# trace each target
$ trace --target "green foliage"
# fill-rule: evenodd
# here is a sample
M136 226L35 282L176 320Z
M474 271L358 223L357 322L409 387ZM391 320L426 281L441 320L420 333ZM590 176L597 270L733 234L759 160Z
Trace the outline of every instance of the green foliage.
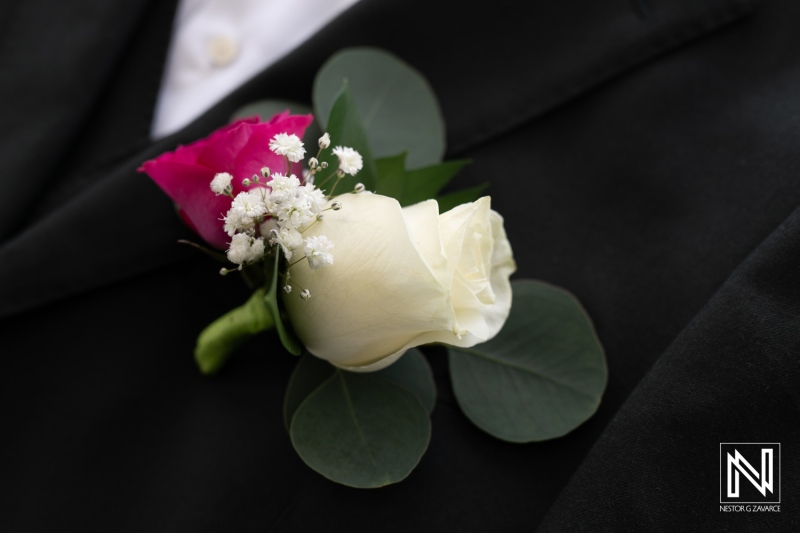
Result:
M349 85L357 115L363 125L374 157L381 158L407 152L409 168L419 168L440 162L444 154L445 144L445 126L436 96L427 81L418 71L388 52L372 48L351 48L340 51L329 59L319 71L314 81L313 96L315 114L320 124L328 124L334 108L337 94L346 79ZM334 143L341 144L330 131ZM350 145L360 151L361 147Z
M269 289L264 297L264 301L271 315L280 339L285 349L293 355L299 356L302 352L303 346L294 334L287 316L281 305L281 295L278 288L279 266L282 255L278 249L275 254L274 263L267 256L264 261L265 268L272 263L271 271L267 270L268 274L265 279L271 279Z
M302 402L335 372L335 367L325 361L305 352L298 361L291 375L284 398L283 411L284 423L288 432L292 418Z
M371 374L358 374L337 370L300 405L292 419L290 433L293 445L300 456L310 467L329 479L355 488L376 488L401 481L413 470L426 450L430 437L430 419L422 403L411 393L387 380Z
M396 156L376 160L377 176L375 189L376 193L395 198L403 206L411 205L423 201L436 198L441 189L450 181L461 168L470 163L470 160L459 160L433 165L423 168L409 171L405 169L406 152ZM440 212L447 211L440 208ZM477 198L465 201L472 201Z
M336 186L334 193L339 194L352 191L356 184L362 182L368 190L374 190L376 170L367 136L354 105L346 79L334 102L326 128L331 138L332 145L330 149L325 150L320 160L329 163L328 173L334 172L338 167L338 159L332 152L332 148L339 145L352 147L360 153L363 159L363 169L355 176L346 175ZM322 188L327 175L323 170L318 176L316 184ZM329 195L336 179L335 177L324 186Z
M423 403L428 413L432 413L435 406L437 391L432 371L426 359L417 348L411 348L402 356L400 360L375 374L409 390Z
M222 367L232 353L251 337L265 330L275 328L284 347L294 355L301 355L302 345L293 333L281 304L278 287L279 265L281 254L277 253L272 257L266 256L264 261L258 265L249 268L263 267L263 272L258 273L258 279L268 281L268 287L259 286L245 304L230 311L207 326L198 337L195 349L195 359L201 371L205 374L214 374Z
M216 373L224 364L232 353L248 339L259 332L269 329L273 326L272 318L264 303L264 289L257 289L245 304L230 311L213 322L202 331L198 337L194 353L195 360L202 373L210 375Z
M436 389L432 374L426 360L418 350L412 348L397 362L386 369L370 373L346 372L308 354L300 359L290 379L284 402L284 419L289 430L293 445L306 463L321 474L336 482L359 488L379 487L400 481L410 473L423 455L430 437L430 413L435 405Z
M501 332L489 342L470 348L449 347L449 362L453 387L459 405L470 420L483 430L498 438L513 442L539 441L559 437L571 431L593 415L599 405L607 380L607 370L603 351L588 316L574 296L564 290L539 281L521 280L513 283L513 304L510 316Z

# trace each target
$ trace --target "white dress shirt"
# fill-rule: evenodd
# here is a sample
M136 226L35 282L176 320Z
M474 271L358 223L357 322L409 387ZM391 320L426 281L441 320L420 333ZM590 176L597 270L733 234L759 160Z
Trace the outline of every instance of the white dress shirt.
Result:
M152 138L159 138L178 130L189 123L238 86L297 47L344 10L354 4L357 0L180 0L167 59L167 63L158 98L151 133Z

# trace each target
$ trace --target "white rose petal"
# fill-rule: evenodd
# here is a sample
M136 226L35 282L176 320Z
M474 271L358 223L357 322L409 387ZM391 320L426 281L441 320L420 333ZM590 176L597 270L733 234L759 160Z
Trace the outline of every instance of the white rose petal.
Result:
M431 200L402 209L394 199L374 194L338 196L344 207L306 230L306 238L324 235L336 243L336 262L324 269L312 271L305 261L292 267L292 278L314 295L306 302L292 295L283 297L295 331L311 353L347 370L364 371L380 370L398 359L409 348L434 341L466 347L488 340L498 333L508 316L511 304L510 276L516 269L500 215L490 209L490 199L485 197L471 204L466 204L439 216L437 203Z

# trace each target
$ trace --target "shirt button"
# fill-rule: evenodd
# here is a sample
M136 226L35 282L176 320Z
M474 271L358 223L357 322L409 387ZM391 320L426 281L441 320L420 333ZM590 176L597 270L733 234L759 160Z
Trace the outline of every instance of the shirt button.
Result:
M221 35L217 35L210 40L208 46L208 52L212 65L216 67L223 67L229 65L236 57L238 50L237 44L232 38Z

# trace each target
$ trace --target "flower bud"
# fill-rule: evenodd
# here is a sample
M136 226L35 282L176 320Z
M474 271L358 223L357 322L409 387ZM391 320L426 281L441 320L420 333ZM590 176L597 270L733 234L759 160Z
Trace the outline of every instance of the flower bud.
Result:
M308 160L309 167L312 169L316 168L319 164L319 161L315 158L313 157Z
M310 299L311 295L310 291L307 289L303 289L300 294L300 296L303 300L307 300L306 301Z
M318 142L320 149L325 149L329 147L330 145L330 137L328 133L326 132L319 138Z
M362 183L357 183L354 189L354 192L359 193L363 192L365 189L365 185Z
M325 169L329 166L327 162L325 161L324 161L320 163L320 168Z
M262 167L260 171L262 177L266 179L267 178L268 178L270 174L270 170L269 167L265 167L267 166L263 167Z
M287 284L283 287L283 289L286 294L290 294L292 292L292 288L291 285Z
M490 199L485 197L440 214L437 201L429 200L404 208L394 199L376 194L342 195L341 202L348 210L347 216L329 216L325 224L312 226L303 234L307 242L324 234L337 248L336 261L316 270L310 261L299 262L291 268L296 287L306 287L314 293L314 302L286 296L284 302L296 334L310 353L335 365L352 371L377 371L398 360L408 348L432 342L439 342L464 348L489 340L500 331L510 312L512 296L509 278L515 269L512 251L503 227L503 217L491 210ZM364 247L376 242L392 242L391 246L374 247L365 262Z
M251 181L251 180L246 178L242 181L242 185L245 187L246 187L250 186L252 182Z
M331 209L335 211L337 211L341 209L342 207L342 205L340 201L334 201L331 205Z

